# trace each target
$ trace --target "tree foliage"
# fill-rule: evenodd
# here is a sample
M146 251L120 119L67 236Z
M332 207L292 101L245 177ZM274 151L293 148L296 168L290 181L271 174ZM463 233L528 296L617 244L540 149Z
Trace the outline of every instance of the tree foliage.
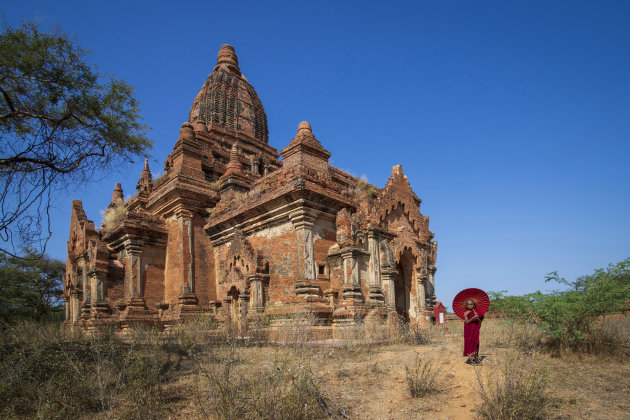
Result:
M121 80L99 74L86 60L87 51L76 45L75 41L59 31L51 33L42 32L35 23L24 23L16 29L5 24L0 35L0 183L0 239L4 244L1 249L12 254L26 246L35 247L43 251L50 234L49 210L52 191L91 179L102 170L146 154L153 142L147 138L148 127L142 123L138 101L134 96L133 87Z
M22 259L0 252L0 319L4 322L10 322L19 319L33 319L38 321L54 310L61 307L60 298L63 286L62 280L65 273L65 264L61 261L52 259L44 255L37 259L37 252L32 250L26 250Z
M491 310L502 311L510 315L536 323L545 331L552 345L564 345L575 346L588 338L594 323L602 315L618 312L630 306L630 258L615 264L611 264L605 268L595 270L593 274L582 276L574 281L569 281L559 276L557 272L549 273L546 277L546 282L554 282L566 288L545 293L539 291L521 296L505 296L505 291L491 292Z

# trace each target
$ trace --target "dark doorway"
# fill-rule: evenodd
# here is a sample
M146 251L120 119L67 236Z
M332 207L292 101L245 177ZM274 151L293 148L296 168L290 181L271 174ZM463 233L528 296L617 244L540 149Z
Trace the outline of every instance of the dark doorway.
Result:
M401 256L398 265L398 275L395 281L395 305L397 313L400 317L406 321L409 321L410 299L412 278L414 262L413 256L409 250L405 250Z
M228 295L231 299L230 300L230 306L229 311L230 321L237 323L240 319L240 310L239 293L238 289L234 286L228 291Z

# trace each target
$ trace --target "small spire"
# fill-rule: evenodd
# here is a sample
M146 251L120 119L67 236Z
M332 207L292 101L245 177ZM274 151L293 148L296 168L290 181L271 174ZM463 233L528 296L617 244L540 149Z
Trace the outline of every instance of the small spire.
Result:
M312 133L312 129L310 123L306 121L304 121L300 123L298 127L298 132L303 131L307 131Z
M243 168L240 160L239 153L238 142L234 142L231 148L229 161L226 167L226 171L222 178L235 173L239 173L243 172Z
M238 157L238 142L234 142L231 148L230 156L230 160L239 158Z
M218 179L221 183L221 193L232 189L243 192L249 190L251 186L251 181L240 160L240 156L238 142L234 142L231 148L229 161L226 167L226 172Z
M294 138L289 143L289 145L280 151L285 167L292 166L296 164L302 165L306 164L309 165L313 164L322 170L327 170L328 166L328 158L330 158L330 152L324 148L320 142L316 139L310 124L308 121L302 121L298 126L298 131ZM320 163L309 162L302 157L306 154L317 159Z
M145 159L144 166L143 170L142 170L140 178L137 184L136 189L141 193L149 193L152 191L153 187L152 175L151 174L148 163L148 159Z
M240 76L241 74L238 64L238 59L235 52L234 47L228 44L223 44L220 49L217 56L217 62L214 68L214 72L220 69L234 73Z
M397 175L402 175L403 173L402 165L396 165L392 167L392 176Z
M114 189L111 204L110 202L110 207L114 205L117 205L120 201L124 201L124 197L122 188L120 183L118 182L117 182Z

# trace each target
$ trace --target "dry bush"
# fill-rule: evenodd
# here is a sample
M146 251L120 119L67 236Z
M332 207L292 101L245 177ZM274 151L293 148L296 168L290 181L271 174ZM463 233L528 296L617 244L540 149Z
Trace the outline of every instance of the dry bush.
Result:
M422 345L431 343L434 339L432 337L437 330L431 325L426 326L416 323L409 323L406 329L407 330L403 330L405 342L412 344L420 344Z
M89 356L81 342L76 342L70 336L67 341L63 330L54 324L42 325L31 322L23 322L11 327L4 328L0 336L0 418L76 418L84 414L98 411L101 406L97 389L88 365Z
M505 348L515 348L525 352L530 352L534 350L552 350L554 355L571 354L583 355L587 354L611 356L624 359L630 355L630 323L624 316L608 316L594 323L587 336L583 339L563 348L554 347L554 341L550 342L542 329L537 324L523 320L509 319L488 319L483 322L481 330L481 342L482 346Z
M609 316L604 318L593 327L588 340L586 340L578 350L592 354L599 355L606 355L616 357L622 360L626 360L630 355L630 320L620 315L618 316Z
M439 373L441 368L438 366L436 367L430 359L422 363L418 354L416 354L415 364L411 368L405 365L406 380L409 392L412 398L420 398L437 391L436 382L435 384L436 378Z
M195 405L199 415L205 418L232 419L299 419L332 418L342 414L328 405L316 379L308 365L294 359L275 360L266 364L253 367L244 363L238 348L233 345L214 350L212 359L199 366L199 374L195 394Z
M31 323L24 323L4 330L0 342L0 368L3 373L0 378L0 417L5 418L74 418L99 416L138 419L161 417L167 410L168 404L162 389L162 383L172 366L169 353L163 350L156 332L149 334L134 332L123 340L112 330L103 327L99 332L87 335L68 332L62 326Z
M185 320L184 322L178 323L172 326L168 333L163 335L163 339L168 342L171 347L176 347L186 354L190 354L197 350L204 345L217 339L219 330L219 323L216 319L215 315L210 313L202 313Z
M543 335L539 328L535 325L529 322L512 320L488 319L482 323L481 332L481 341L483 346L506 348L512 347L525 351L531 351L541 347L543 342Z
M282 324L278 326L278 332L277 339L278 343L285 345L291 345L295 347L305 347L310 341L310 333L313 326L317 324L317 316L312 312L307 310L288 315L287 313L287 319Z
M154 187L156 187L158 186L168 178L168 177L167 173L163 173L163 174L157 177L152 180Z
M431 326L426 326L414 323L410 323L394 318L384 319L379 316L372 316L370 313L364 320L356 319L354 323L346 326L340 327L336 330L336 335L343 346L348 346L361 347L378 345L401 344L427 344L434 341L435 337L439 332Z
M116 416L132 419L146 419L159 418L167 411L167 398L163 390L162 384L167 374L172 367L171 353L164 350L161 341L161 333L156 329L148 326L138 325L129 331L127 337L123 340L112 331L100 331L90 337L90 349L95 363L96 379L102 392L108 394L105 399L113 410Z
M216 192L218 192L220 189L221 184L219 181L215 181L207 184L208 188Z
M103 214L103 219L102 228L108 233L113 232L118 225L123 221L124 217L127 213L127 209L123 201L119 199L115 202L113 206L109 207Z
M487 374L484 381L480 369L475 368L482 403L474 409L480 418L486 420L529 420L546 418L548 409L553 401L549 389L549 372L543 367L537 367L520 356L508 355L498 369Z
M342 346L360 346L373 344L377 340L379 339L378 333L379 331L379 327L369 323L370 327L362 319L355 319L354 322L347 325L336 327L335 335ZM368 328L370 328L370 334L368 334Z
M252 318L248 324L247 329L247 341L252 344L261 345L270 341L270 333L269 329L271 322L271 316L264 314L258 314L253 318Z

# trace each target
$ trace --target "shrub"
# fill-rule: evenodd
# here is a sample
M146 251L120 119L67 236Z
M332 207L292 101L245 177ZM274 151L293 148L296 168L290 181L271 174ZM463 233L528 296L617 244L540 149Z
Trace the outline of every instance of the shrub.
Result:
M588 349L588 341L591 337L594 325L603 315L620 311L626 307L630 299L630 258L615 265L610 264L607 268L597 270L591 275L581 277L572 282L560 277L557 272L548 273L546 280L556 282L568 288L564 290L558 290L548 293L537 292L521 296L503 296L503 291L490 294L493 298L491 305L494 309L503 311L512 316L535 324L543 331L547 345L554 350L565 348L576 350Z
M594 323L589 336L589 340L582 342L582 351L593 354L599 354L613 356L625 361L630 355L630 321L625 317L620 315L605 317Z
M134 419L159 417L167 408L165 397L162 391L162 382L171 369L171 354L163 349L156 331L134 332L124 340L117 336L114 331L104 328L90 336L70 333L57 324L41 324L26 322L4 330L0 337L0 368L3 373L0 377L0 418L26 417L31 418L70 418L93 417L98 413L106 417L113 412L115 417Z
M306 345L310 342L310 333L313 326L317 324L317 317L312 311L307 310L288 315L287 316L289 317L287 321L281 324L278 331L278 342L285 345L292 345L296 347L302 347Z
M547 370L543 368L537 368L517 356L508 356L498 370L486 376L485 385L480 369L475 367L479 390L483 402L474 409L480 418L486 420L530 420L546 418L546 412L552 400L548 390L549 384L549 376Z
M80 342L62 340L62 331L54 324L40 325L29 322L24 322L4 330L1 335L0 366L0 418L76 418L85 413L98 411L101 406L92 373L87 369L85 350Z
M105 232L109 233L114 231L123 220L125 215L127 214L127 209L123 201L119 199L115 202L113 206L109 207L103 214L103 219L102 228Z
M540 347L542 343L542 332L534 323L526 321L518 321L511 319L490 319L484 320L481 330L481 340L483 346L506 348L515 348L524 351L531 351Z
M277 360L270 362L261 369L253 369L242 361L237 348L232 345L213 355L214 359L199 368L201 379L196 388L195 403L200 415L206 418L233 419L247 418L264 419L299 419L330 418L330 415L335 415L339 412L329 406L319 388L318 382L308 365L300 364L299 360Z
M424 396L437 391L435 383L436 378L441 368L434 366L432 361L428 360L422 363L418 355L416 355L415 365L411 368L405 366L406 376L406 380L409 392L412 398L424 397Z

